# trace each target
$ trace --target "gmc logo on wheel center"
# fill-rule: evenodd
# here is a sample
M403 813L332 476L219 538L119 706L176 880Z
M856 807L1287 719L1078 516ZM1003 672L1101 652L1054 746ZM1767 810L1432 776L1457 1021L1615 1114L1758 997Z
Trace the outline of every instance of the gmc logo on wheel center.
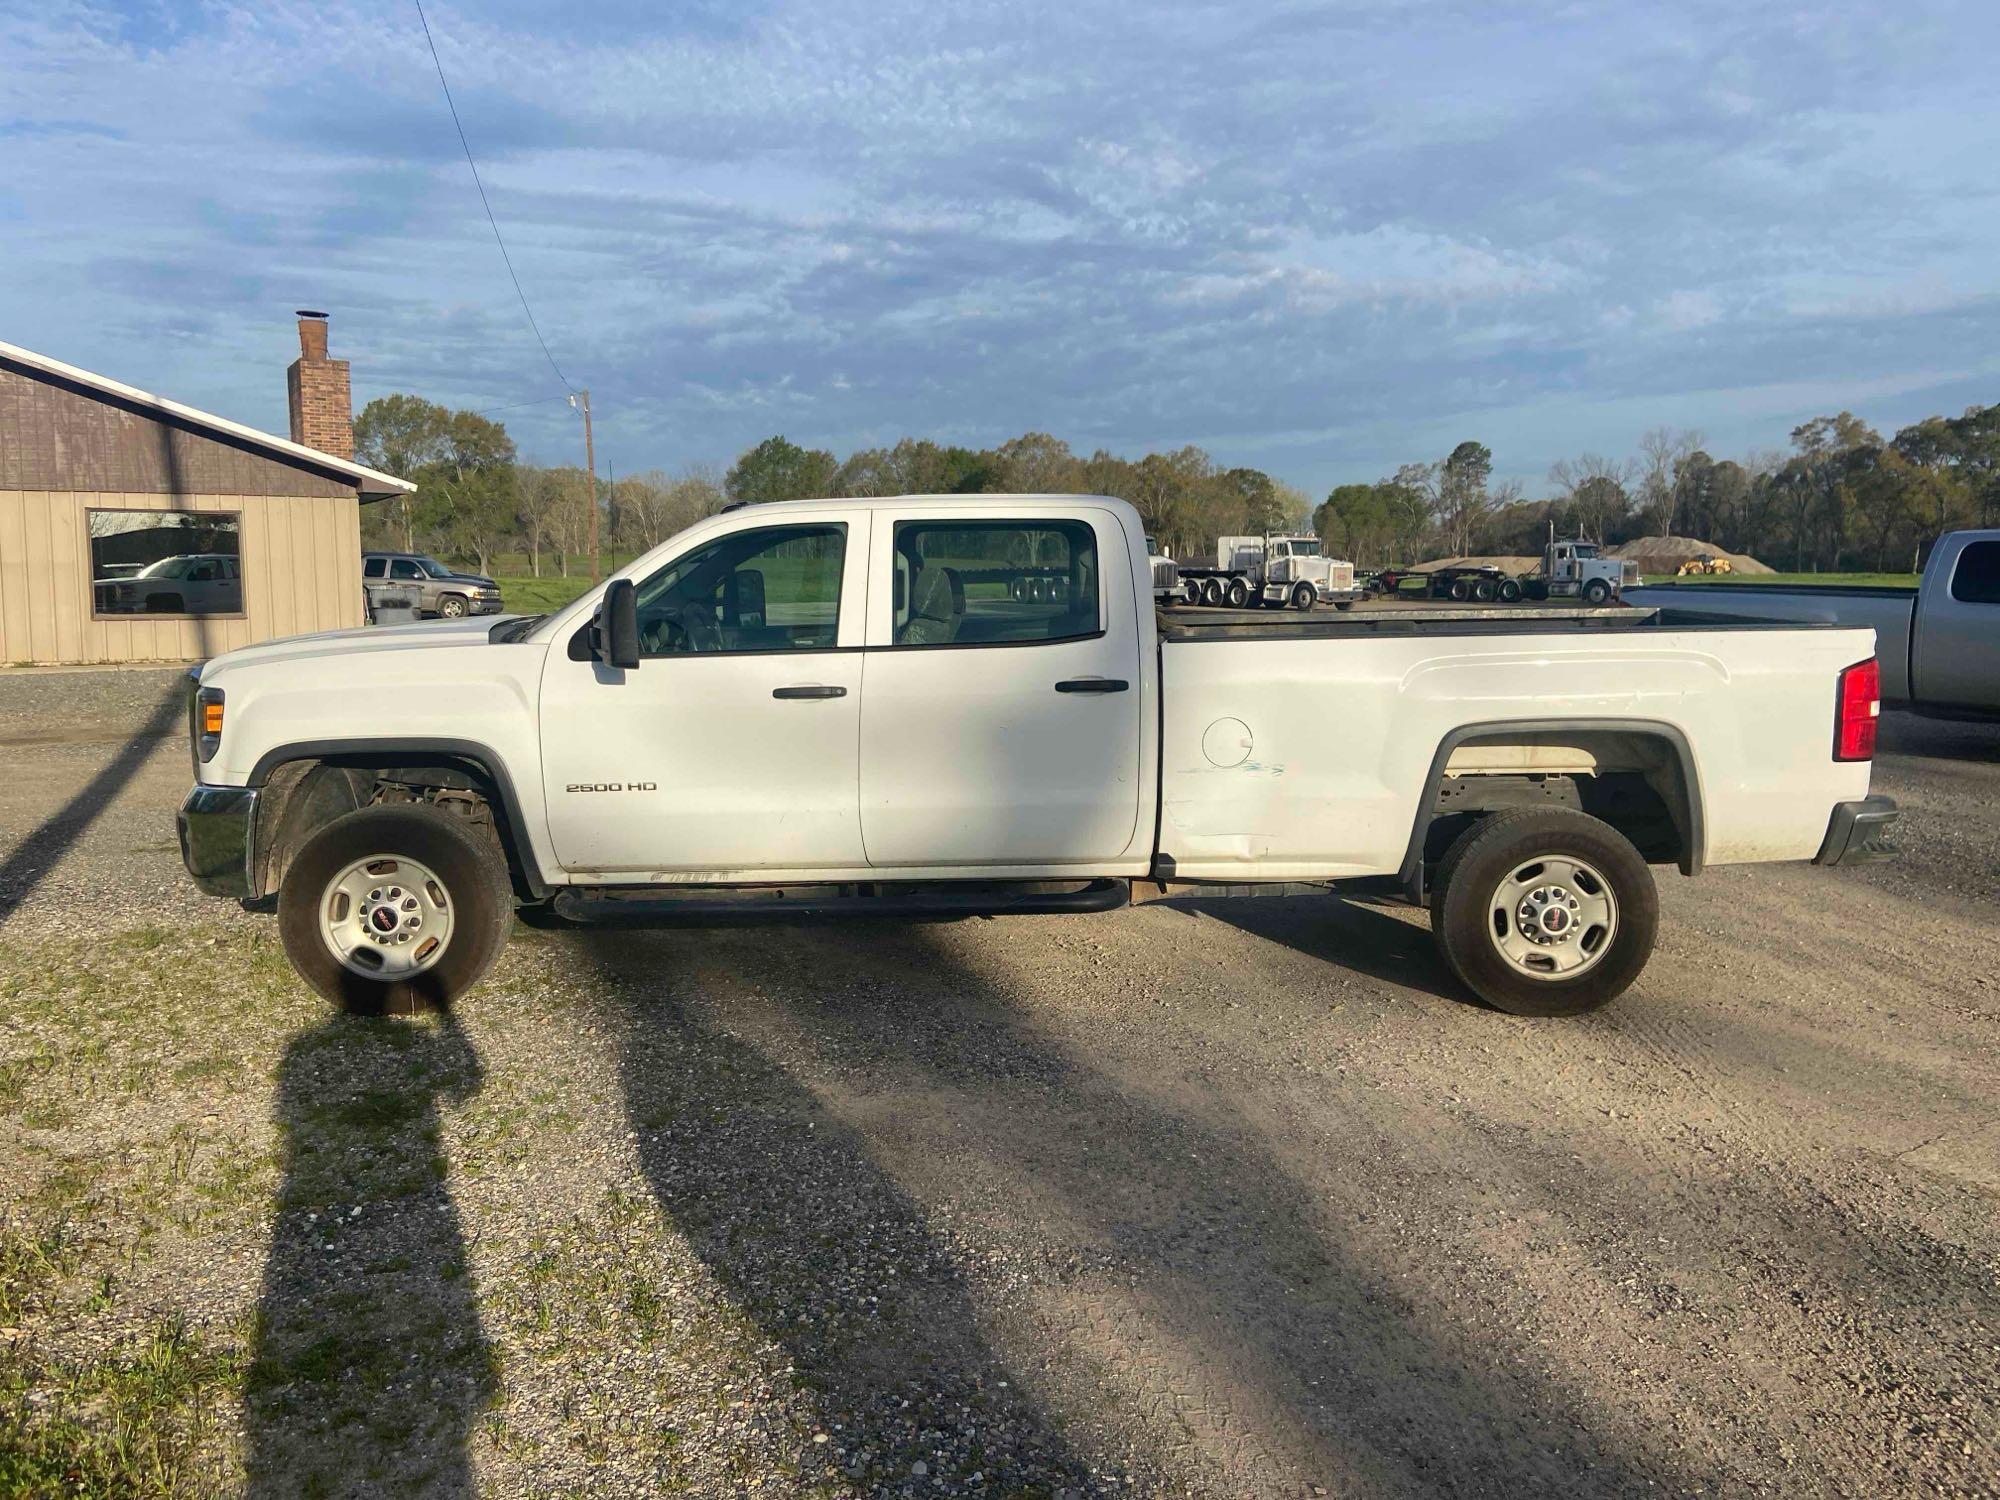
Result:
M570 784L566 786L566 792L573 793L653 792L657 790L657 784L652 782L633 782L629 783L614 783Z

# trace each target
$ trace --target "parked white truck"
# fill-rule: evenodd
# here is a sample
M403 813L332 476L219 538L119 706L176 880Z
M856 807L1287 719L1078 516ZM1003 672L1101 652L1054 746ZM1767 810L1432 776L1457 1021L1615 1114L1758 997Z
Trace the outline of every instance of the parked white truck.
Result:
M1629 602L1728 617L1825 623L1871 629L1876 633L1883 699L1935 717L2000 718L2000 528L1946 533L1934 544L1917 588L1741 583L1664 584L1626 590Z
M1242 609L1256 604L1310 611L1316 604L1331 603L1344 610L1361 596L1351 562L1326 557L1318 536L1268 534L1249 536L1225 536L1218 539L1214 567L1181 567L1178 572L1186 603Z
M1877 679L1869 630L1728 623L1662 611L1431 622L1350 617L1183 623L1154 609L1141 519L1127 503L1105 498L974 496L812 501L742 508L700 521L554 614L366 629L261 644L210 660L190 684L190 728L197 781L179 815L184 862L202 889L275 911L290 960L322 995L357 1008L392 1011L453 1000L485 973L513 920L610 924L866 913L917 916L1094 911L1173 894L1282 892L1355 881L1427 900L1444 959L1473 992L1517 1014L1570 1014L1605 1003L1636 979L1653 945L1658 903L1649 866L1802 859L1828 864L1880 856L1893 805L1869 794ZM1020 575L1055 581L1024 598Z

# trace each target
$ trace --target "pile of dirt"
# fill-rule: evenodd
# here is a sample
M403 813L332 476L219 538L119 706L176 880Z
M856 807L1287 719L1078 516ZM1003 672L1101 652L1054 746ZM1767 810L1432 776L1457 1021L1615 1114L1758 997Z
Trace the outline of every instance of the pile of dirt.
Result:
M1636 562L1643 575L1675 575L1683 563L1696 558L1727 558L1735 574L1772 574L1775 570L1750 555L1732 553L1718 546L1694 538L1653 536L1638 538L1608 550L1606 555Z

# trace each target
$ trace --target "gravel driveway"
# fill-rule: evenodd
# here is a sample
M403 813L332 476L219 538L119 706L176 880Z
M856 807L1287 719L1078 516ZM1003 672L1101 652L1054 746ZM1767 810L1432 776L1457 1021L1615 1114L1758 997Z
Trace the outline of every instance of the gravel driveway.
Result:
M1610 1010L1578 1021L1518 1021L1469 1004L1433 957L1420 913L1326 898L1160 905L1093 917L616 934L520 933L494 977L448 1021L367 1024L328 1015L286 969L270 922L197 897L180 877L169 818L189 773L164 674L74 686L83 676L0 682L0 1256L0 1492L833 1495L1792 1494L1993 1494L2000 1485L2000 1115L1995 1103L2000 885L2000 729L1888 718L1877 783L1906 806L1902 861L1852 873L1769 866L1663 878L1662 946L1642 983Z

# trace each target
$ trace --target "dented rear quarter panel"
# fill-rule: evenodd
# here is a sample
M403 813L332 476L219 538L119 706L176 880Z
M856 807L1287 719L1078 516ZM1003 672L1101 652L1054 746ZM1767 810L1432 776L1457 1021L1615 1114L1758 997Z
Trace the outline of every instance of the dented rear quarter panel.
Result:
M1836 678L1841 669L1872 654L1873 633L1863 630L1682 630L1638 627L1614 637L1575 634L1170 641L1163 646L1161 849L1185 878L1293 879L1395 874L1401 865L1440 744L1462 726L1557 719L1601 729L1664 723L1680 731L1693 753L1708 863L1808 859L1819 850L1834 804L1867 795L1869 767L1832 760ZM1203 745L1213 725L1233 718L1248 727L1251 744L1239 765L1218 765Z

